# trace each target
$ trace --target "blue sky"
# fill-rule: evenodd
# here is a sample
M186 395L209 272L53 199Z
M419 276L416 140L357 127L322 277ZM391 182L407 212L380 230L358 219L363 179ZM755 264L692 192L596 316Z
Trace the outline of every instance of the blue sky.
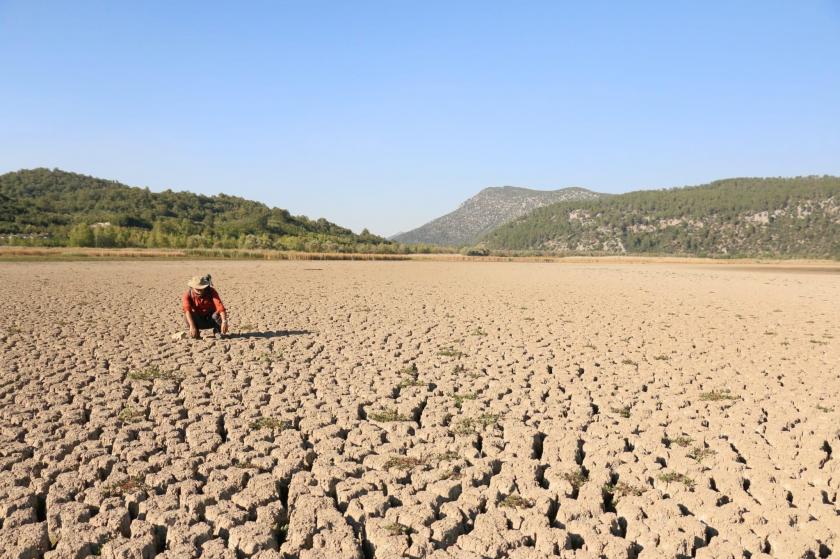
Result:
M235 194L354 228L390 235L446 213L483 187L509 184L537 188L580 186L606 192L696 184L724 177L840 174L840 0L778 1L547 2L325 1L219 3L209 2L67 2L0 0L0 172L39 166L56 167L152 188Z

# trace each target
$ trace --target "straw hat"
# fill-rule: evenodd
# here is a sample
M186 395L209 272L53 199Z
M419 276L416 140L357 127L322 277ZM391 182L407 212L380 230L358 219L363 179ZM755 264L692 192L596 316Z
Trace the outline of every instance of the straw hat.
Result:
M194 276L188 283L188 287L198 290L202 290L211 285L211 278L210 274L203 276Z

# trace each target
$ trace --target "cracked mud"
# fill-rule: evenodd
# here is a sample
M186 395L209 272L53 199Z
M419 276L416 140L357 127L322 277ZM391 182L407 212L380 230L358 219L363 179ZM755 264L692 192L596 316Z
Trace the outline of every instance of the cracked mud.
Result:
M3 558L216 558L562 557L829 557L840 549L840 400L840 284L836 275L672 265L569 265L525 263L133 262L3 263L0 278L6 306L0 332L0 535ZM230 339L173 340L171 334L183 328L178 303L187 277L211 271L233 321Z

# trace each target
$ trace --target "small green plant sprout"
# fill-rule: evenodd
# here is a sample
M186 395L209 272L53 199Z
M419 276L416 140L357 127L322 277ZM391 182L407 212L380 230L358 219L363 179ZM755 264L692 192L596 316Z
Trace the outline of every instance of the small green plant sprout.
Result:
M485 413L476 418L465 418L460 420L452 430L453 433L457 435L471 435L477 433L480 427L482 429L498 423L500 416L499 414L493 414Z
M291 427L291 423L288 421L282 420L272 417L260 417L252 422L249 426L250 430L262 430L264 429L281 431Z
M675 444L678 446L685 448L693 442L692 438L686 435L679 435L681 436L672 439L667 437L662 441L668 446Z
M570 484L574 490L579 490L588 480L588 474L582 469L578 469L580 470L576 470L565 472L561 477Z
M457 409L461 409L464 401L471 400L475 400L477 396L473 393L464 393L466 394L453 393L452 396L455 402L455 406Z
M479 327L475 328L471 333L471 335L481 337L489 335L479 326Z
M465 435L465 436L474 434L478 431L474 420L470 418L465 418L458 421L456 425L452 428L452 432L457 435Z
M415 387L420 387L427 386L427 383L418 380L418 370L416 364L412 364L412 365L401 370L399 374L405 378L398 384L398 388Z
M390 536L406 536L410 534L414 533L414 530L410 527L396 522L385 525L384 528Z
M103 488L103 495L106 497L116 497L140 491L146 491L149 489L145 484L142 476L137 475L118 482L110 483Z
M624 482L619 482L615 483L608 483L603 486L602 493L612 495L613 500L613 504L615 504L621 499L628 496L640 496L648 489L645 487L640 487L631 485Z
M466 354L456 349L451 346L448 346L439 348L438 355L445 357L460 358L466 355Z
M695 446L687 455L687 457L700 463L705 459L715 455L717 453L710 448Z
M415 468L416 467L424 465L425 461L419 458L404 456L392 456L384 465L385 470L395 469L407 471Z
M666 472L668 473L663 473L658 476L658 479L668 484L673 483L682 483L686 488L691 489L694 487L695 483L693 479L681 473L671 472Z
M138 421L144 420L146 418L145 413L141 410L133 408L130 406L125 406L118 415L118 419L124 423L132 423Z
M178 381L183 379L183 376L173 371L163 371L156 365L151 365L142 370L129 372L127 376L128 380L147 381L153 381L158 379L167 380L173 380Z
M499 506L502 507L513 508L517 509L530 508L534 506L533 501L526 499L521 496L517 494L510 494L503 499L499 502Z
M659 354L661 355L654 356L655 361L656 360L663 361L667 361L671 358L668 355L664 354Z
M834 411L834 407L829 407L818 404L816 407L817 410L822 412L825 413L830 413Z
M280 543L285 542L287 538L288 534L289 526L288 522L278 522L275 526L274 531L277 538Z
M428 384L422 381L421 381L414 377L405 377L398 385L399 388L416 387L424 387Z
M735 400L739 399L739 397L731 393L730 389L727 388L719 390L714 390L706 392L701 393L700 398L701 401L714 401Z
M620 416L624 418L629 418L631 414L631 406L626 405L620 408L612 407L610 409L611 412Z
M385 408L377 412L371 413L368 417L373 421L382 423L389 422L394 422L409 421L410 419L406 416L400 413L394 408Z

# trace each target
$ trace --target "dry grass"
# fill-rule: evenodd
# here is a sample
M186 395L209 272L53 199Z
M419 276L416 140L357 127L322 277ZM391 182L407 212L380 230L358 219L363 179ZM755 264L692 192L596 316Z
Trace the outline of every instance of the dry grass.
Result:
M534 506L533 501L524 498L517 494L510 494L501 501L499 502L499 506L502 507L514 508L518 509L525 508L530 508Z
M665 438L663 442L667 445L677 444L676 445L684 448L691 444L694 440L692 438L686 435L682 435L673 439L669 438Z
M425 464L424 460L418 458L403 456L393 456L384 465L385 470L395 469L404 470L406 471Z
M143 480L142 476L133 476L122 481L109 484L103 488L103 492L104 496L109 497L121 496L140 491L147 491L148 489Z
M633 486L624 482L620 482L616 483L609 483L603 486L602 491L613 496L613 503L617 503L622 498L629 496L640 496L647 491L646 487Z

